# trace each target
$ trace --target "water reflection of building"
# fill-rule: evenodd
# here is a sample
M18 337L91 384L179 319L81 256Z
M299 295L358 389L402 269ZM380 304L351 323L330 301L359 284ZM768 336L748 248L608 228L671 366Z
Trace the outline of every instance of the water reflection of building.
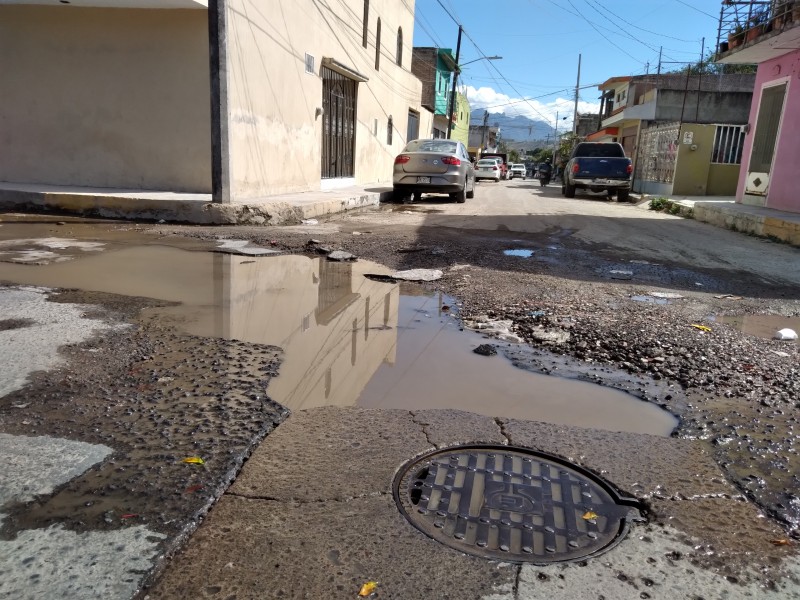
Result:
M368 381L383 361L394 362L398 321L399 285L372 281L362 275L376 268L368 263L341 263L292 255L254 259L220 254L215 259L217 298L212 319L195 321L212 325L214 332L191 327L194 333L219 336L251 342L275 345L285 349L285 359L276 378L272 380L268 392L271 398L295 410L325 405L352 406Z

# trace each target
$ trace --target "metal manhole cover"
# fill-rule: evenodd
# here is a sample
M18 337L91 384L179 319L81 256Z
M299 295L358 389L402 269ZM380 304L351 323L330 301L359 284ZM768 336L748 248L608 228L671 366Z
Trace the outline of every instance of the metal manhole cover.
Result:
M602 553L617 544L626 534L631 517L639 517L636 500L620 497L609 484L585 471L558 458L522 448L503 446L472 445L455 447L429 453L407 464L397 475L394 482L394 495L399 507L409 521L421 531L436 540L468 554L510 562L528 562L539 564L580 560Z

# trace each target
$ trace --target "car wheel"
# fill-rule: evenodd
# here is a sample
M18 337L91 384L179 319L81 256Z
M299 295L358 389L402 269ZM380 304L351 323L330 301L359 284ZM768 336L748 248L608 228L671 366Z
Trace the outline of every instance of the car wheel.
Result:
M563 188L562 188L564 191L564 195L568 198L574 198L575 196L576 191L576 187L573 185L568 184L570 183L565 183Z
M392 199L393 203L405 203L409 201L411 197L409 193L405 191L393 190Z
M473 179L472 185L468 191L466 193L466 198L470 199L474 198L475 188L475 180Z
M629 200L629 190L627 189L619 189L616 194L617 200L620 202L625 202Z
M452 201L459 203L464 203L466 200L466 180L465 185L460 191L452 193L449 196Z
M422 193L420 192L414 192L413 195L413 200L414 202L418 202L421 201L422 195Z

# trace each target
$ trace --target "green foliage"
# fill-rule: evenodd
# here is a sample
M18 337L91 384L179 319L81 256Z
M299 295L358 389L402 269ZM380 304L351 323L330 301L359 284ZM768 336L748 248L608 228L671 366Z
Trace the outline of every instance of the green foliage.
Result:
M665 210L670 204L669 199L664 197L655 197L650 200L649 205L649 210L660 211Z
M701 60L675 69L667 73L680 73L692 75L716 75L720 74L751 73L756 73L757 65L739 64L720 64L714 63L718 56L713 49Z
M509 162L514 163L518 163L521 161L520 156L520 154L518 150L514 149L509 152Z

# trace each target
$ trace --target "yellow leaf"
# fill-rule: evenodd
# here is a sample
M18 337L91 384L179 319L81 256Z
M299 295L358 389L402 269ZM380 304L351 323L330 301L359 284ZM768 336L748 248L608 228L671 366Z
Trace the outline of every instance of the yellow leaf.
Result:
M372 595L377 589L378 583L374 581L370 581L364 584L363 584L359 592L359 597L366 597Z
M202 465L204 464L204 460L202 458L198 457L187 457L182 460L182 462L190 464L197 464Z
M599 515L592 511L588 511L583 514L582 518L585 520L589 520L596 519Z
M701 331L708 332L712 331L710 327L704 325L698 324L691 324L691 326Z

